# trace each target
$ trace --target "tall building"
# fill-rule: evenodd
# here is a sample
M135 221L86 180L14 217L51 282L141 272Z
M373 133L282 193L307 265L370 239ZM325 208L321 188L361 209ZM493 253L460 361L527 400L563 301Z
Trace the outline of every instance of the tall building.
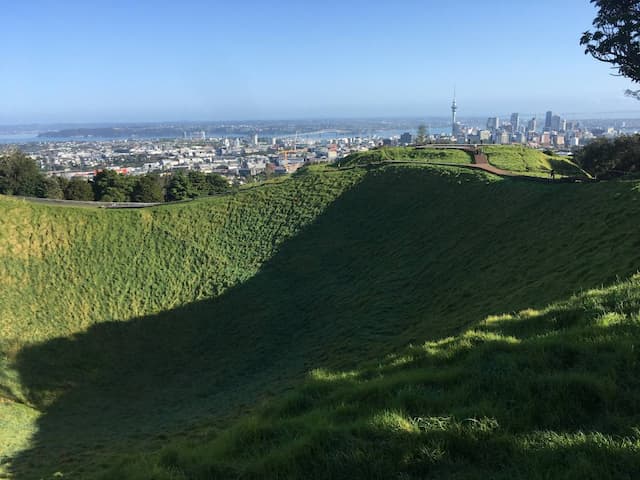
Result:
M537 121L536 117L532 117L534 118L530 119L527 125L527 131L530 132L535 132L537 129Z
M499 131L501 132L496 132L494 135L494 143L497 144L509 144L510 142L510 136L508 132L506 131Z
M553 113L552 111L548 111L547 113L546 111L545 124L544 128L546 132L547 131L551 130L552 124Z
M458 106L457 108L456 97L456 92L454 87L454 93L453 100L451 108L452 114L452 131L451 129L452 135L456 135L457 131L456 122L456 117Z
M513 133L517 133L519 131L520 127L520 117L518 113L512 113L511 116L511 123L512 131Z
M560 116L556 115L553 115L551 121L550 130L555 131L557 132L562 130L562 120Z
M412 143L413 139L413 138L411 134L412 133L406 132L400 136L400 143L408 145Z
M498 117L489 117L487 121L487 127L490 131L494 131L498 129L500 126L500 121Z

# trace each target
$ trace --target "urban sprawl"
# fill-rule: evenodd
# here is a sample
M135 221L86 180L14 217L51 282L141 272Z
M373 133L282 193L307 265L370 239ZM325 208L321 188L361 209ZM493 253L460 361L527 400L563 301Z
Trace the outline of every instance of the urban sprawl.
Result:
M99 170L112 169L127 175L140 175L150 173L168 174L182 170L196 170L205 173L216 173L240 184L257 175L283 175L294 172L306 163L333 162L351 153L386 146L401 146L419 143L496 144L519 144L542 149L551 149L560 154L571 155L572 151L599 137L613 138L624 133L633 133L623 121L616 122L616 126L610 126L611 121L589 122L568 121L550 111L541 119L534 117L523 121L518 113L514 113L506 120L491 116L483 126L467 126L457 120L457 104L455 98L451 107L450 132L431 134L427 125L412 131L387 135L349 136L338 138L320 138L311 136L285 135L278 137L263 137L256 134L237 137L208 137L205 131L193 131L178 139L120 139L93 141L86 139L75 141L40 141L18 145L23 151L37 161L48 175L91 179Z

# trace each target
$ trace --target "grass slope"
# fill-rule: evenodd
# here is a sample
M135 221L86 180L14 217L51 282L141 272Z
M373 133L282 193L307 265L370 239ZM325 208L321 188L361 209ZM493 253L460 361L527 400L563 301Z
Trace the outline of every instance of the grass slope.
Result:
M342 166L367 165L374 163L395 161L400 162L440 163L459 164L468 164L472 162L472 156L467 152L459 150L451 150L422 148L418 149L410 147L386 147L378 149L355 153L350 155L340 162Z
M495 166L502 169L529 175L539 175L548 176L550 171L553 170L559 175L564 176L586 176L585 172L572 162L565 157L548 155L540 151L523 146L509 145L489 145L482 147L483 152L487 155L490 163Z
M51 207L3 198L0 252L4 296L0 300L0 327L2 334L1 394L3 411L27 412L2 426L0 440L24 438L1 452L7 470L22 478L47 478L57 472L82 477L110 468L123 453L157 448L172 440L167 454L134 460L117 475L170 475L175 467L230 474L294 477L312 465L303 458L311 445L301 430L294 431L304 452L297 463L288 440L274 444L264 437L264 457L249 443L246 452L225 450L242 425L220 434L218 429L259 401L289 388L309 370L325 369L311 378L341 395L358 385L321 379L371 371L367 361L388 365L387 354L399 354L407 345L453 337L490 315L546 306L581 290L627 278L638 270L640 235L635 233L635 219L640 209L634 184L557 185L506 181L463 169L382 165L377 168L338 171L322 168L232 196L140 211L108 211ZM311 433L323 431L321 416L329 406L312 403L294 422ZM414 413L393 402L379 410L380 401L363 399L362 410L411 418ZM378 468L368 449L351 452L381 475L398 465L385 457ZM368 442L368 426L359 438L347 425L365 425L364 415L344 418L349 443ZM183 442L203 444L202 456L187 462ZM319 457L332 454L321 434L316 447ZM275 423L284 418L277 401L270 407ZM339 441L334 455L352 455ZM268 426L262 412L249 421ZM410 452L400 440L391 450ZM293 396L307 394L305 385Z
M118 465L101 478L175 480L292 478L415 479L429 478L504 479L605 479L635 478L640 469L640 354L636 346L640 335L640 275L631 280L608 288L588 291L542 309L489 317L462 334L422 344L349 371L314 370L306 382L292 393L239 422L227 431L193 440L174 441L157 455L132 458Z

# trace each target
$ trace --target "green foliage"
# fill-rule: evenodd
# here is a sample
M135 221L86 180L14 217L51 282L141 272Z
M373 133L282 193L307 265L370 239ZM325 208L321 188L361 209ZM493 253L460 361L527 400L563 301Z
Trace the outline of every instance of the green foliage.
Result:
M638 269L640 194L634 183L556 184L511 181L459 168L433 167L414 160L368 168L310 167L291 177L242 188L238 193L149 209L121 211L54 207L1 197L0 250L0 416L0 455L3 467L20 478L48 478L55 472L82 479L107 470L106 478L501 478L552 478L559 465L567 468L565 478L630 477L637 459L638 363L633 345L637 337L638 279L593 292L589 289L632 276ZM119 460L125 454L163 449L161 453ZM256 403L271 398L264 408L255 411Z
M191 185L191 190L195 197L207 196L219 194L229 191L229 183L225 178L217 174L207 174L197 171L188 171L187 178Z
M156 174L147 174L136 178L136 180L131 195L131 201L135 202L150 203L164 202L164 194L162 186L162 179Z
M231 188L227 180L223 177L217 174L207 174L197 171L189 171L187 174L180 172L173 174L167 185L166 201L176 201L214 195L228 192Z
M593 23L594 31L584 32L579 43L585 46L585 53L591 55L597 60L612 64L619 74L628 78L636 83L640 82L640 43L638 39L638 32L640 28L640 0L590 0L598 10ZM637 97L639 92L628 92Z
M60 185L60 182L55 178L42 176L40 182L35 191L35 196L43 198L60 199L64 199L64 193Z
M134 186L134 178L121 174L113 170L106 169L97 173L93 179L92 184L95 200L105 202L125 202L130 201L130 197Z
M578 151L575 157L576 162L585 170L598 177L604 179L619 177L625 175L637 175L640 171L640 135L634 135L630 136L621 136L611 140L607 139L597 139Z
M166 201L179 201L197 197L197 195L194 191L191 183L187 175L183 172L180 171L173 174L167 185L166 196Z
M82 178L76 177L70 179L64 189L64 198L68 200L86 201L90 201L94 200L94 194L91 183Z
M44 181L44 177L35 161L18 150L0 158L0 194L26 196L44 196L48 190L43 185Z

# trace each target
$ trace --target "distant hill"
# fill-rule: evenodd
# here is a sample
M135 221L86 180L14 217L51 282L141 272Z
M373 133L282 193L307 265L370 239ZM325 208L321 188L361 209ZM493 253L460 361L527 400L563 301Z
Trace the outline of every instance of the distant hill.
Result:
M501 169L526 176L538 176L549 177L551 170L558 176L575 177L587 177L588 175L568 158L550 154L524 146L516 145L484 145L476 147L462 145L458 146L452 145L445 148L432 147L426 145L418 148L412 147L384 147L352 154L340 161L342 166L367 165L378 163L409 162L427 164L469 164L473 162L472 152L464 149L478 150L487 155L490 164Z
M482 147L483 152L487 154L490 163L495 166L509 171L531 175L541 174L547 176L552 169L559 175L576 176L582 176L586 174L574 163L570 159L560 156L547 154L541 151L523 146L509 145L488 145Z
M38 138L90 138L125 139L133 137L148 138L179 138L183 137L185 130L189 133L196 131L192 128L186 129L180 127L141 126L139 127L90 127L70 128L43 132L38 134ZM220 133L224 133L223 129Z
M0 420L0 455L5 471L21 478L77 477L180 479L220 478L550 478L562 468L566 478L623 478L638 470L637 404L640 400L635 343L637 331L640 234L635 234L640 196L636 183L558 184L513 181L457 167L357 162L345 167L309 167L297 174L222 197L132 211L53 207L0 196L3 214L0 226Z

